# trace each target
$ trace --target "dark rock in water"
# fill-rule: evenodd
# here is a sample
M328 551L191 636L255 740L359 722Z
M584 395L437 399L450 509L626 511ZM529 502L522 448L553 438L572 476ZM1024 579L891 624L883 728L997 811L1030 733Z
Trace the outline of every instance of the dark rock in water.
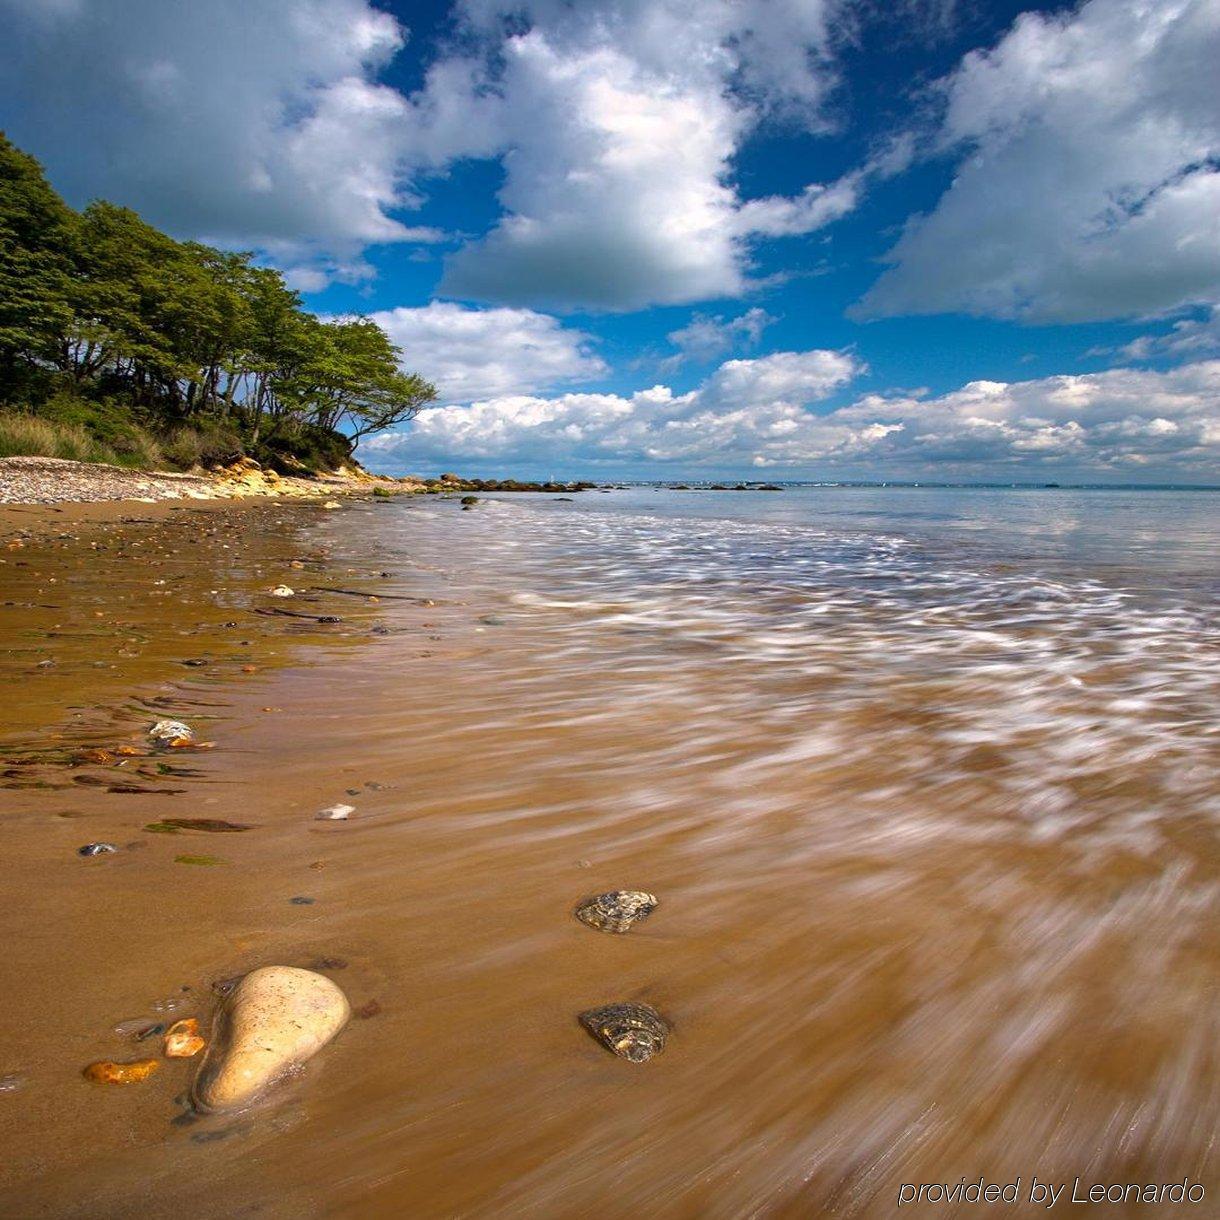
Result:
M190 658L182 661L181 664L187 667L204 667L209 664L208 660L201 658Z
M354 1015L360 1019L370 1019L380 1014L382 1010L382 1005L374 998L358 1008L354 1011Z
M463 506L467 506L476 504L479 502L479 498L474 495L469 495L461 497L460 502Z
M501 616L493 614L487 614L480 617L478 621L482 624L496 626L502 626L506 624L506 620Z
M325 615L317 617L316 621L321 624L338 624L343 621L341 617L332 615Z
M378 624L371 628L371 633L380 636L386 636L391 634L390 628L382 624Z
M655 896L646 892L622 890L605 893L583 900L575 910L576 917L586 925L605 932L626 933L635 922L645 919L659 904Z
M290 904L297 905L310 905L314 904L316 900L312 897L300 896L295 896L289 899Z
M118 850L116 846L112 844L103 842L97 842L84 845L78 848L78 855L85 857L89 857L116 852Z
M647 1005L632 1003L617 1003L589 1010L579 1015L579 1020L592 1036L617 1056L636 1063L644 1062L663 1050L669 1033L669 1026L656 1010Z

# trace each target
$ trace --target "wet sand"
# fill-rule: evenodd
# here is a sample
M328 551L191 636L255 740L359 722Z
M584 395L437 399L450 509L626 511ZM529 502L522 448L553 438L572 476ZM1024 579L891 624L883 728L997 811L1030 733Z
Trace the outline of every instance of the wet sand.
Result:
M749 591L772 636L696 619L702 584L653 613L613 589L591 504L485 505L466 515L447 499L430 504L351 502L340 512L264 503L99 513L2 551L5 706L0 712L4 854L2 1075L19 1077L0 1097L0 1214L24 1217L893 1216L901 1182L1013 1181L1203 1182L1216 1197L1220 854L1207 809L1217 798L1207 685L1156 711L1168 750L1147 749L1146 725L1117 726L1063 779L1078 795L1062 816L1015 782L1057 745L995 721L992 741L971 739L972 717L995 704L993 658L943 654L902 672L828 612L821 635L795 636L809 664L791 666L793 608L810 597L781 585ZM79 1076L92 1059L142 1057L145 1048L112 1030L133 1017L212 1015L212 983L269 962L313 966L340 983L360 1015L305 1071L248 1114L191 1120L181 1103L193 1066L169 1061L143 1085L106 1089ZM580 1010L617 999L650 1002L674 1025L666 1052L643 1066L616 1061L577 1025ZM571 918L579 898L623 885L657 893L661 908L626 937L597 934ZM161 716L184 719L216 746L94 765L80 751L140 743ZM1132 656L1110 645L1081 668L1099 694L1132 685ZM142 828L168 816L251 822L248 832L156 834ZM1033 651L1061 637L1035 615L1011 629ZM1102 1204L1089 1215L1176 1215L1174 1208ZM1085 711L1091 692L1052 687L1065 715ZM602 582L600 599L570 592L582 563ZM316 822L315 811L341 800L357 807L349 822ZM658 554L657 583L677 583L678 555ZM100 839L120 846L115 854L82 860L76 847ZM909 1215L968 1215L972 1208L923 1205ZM283 581L302 592L282 601L265 592ZM224 861L207 867L174 861L197 853ZM1181 800L1172 816L1162 809L1167 784Z

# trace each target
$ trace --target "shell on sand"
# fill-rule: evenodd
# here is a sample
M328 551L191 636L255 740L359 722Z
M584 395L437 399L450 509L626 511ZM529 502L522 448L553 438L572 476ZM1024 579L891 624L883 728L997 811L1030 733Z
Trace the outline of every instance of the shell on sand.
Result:
M656 896L643 891L620 890L605 893L583 900L576 908L575 915L582 922L589 926L605 932L624 933L636 922L643 920L659 905Z
M275 966L259 968L246 975L229 994L218 1017L215 1033L192 1088L195 1106L206 1111L235 1109L253 1101L276 1079L308 1060L337 1034L350 1018L350 1005L340 988L331 980L315 972L294 967Z
M578 1018L590 1034L615 1054L632 1062L644 1062L663 1050L668 1036L669 1026L659 1013L649 1005L628 1002L608 1005L585 1011Z

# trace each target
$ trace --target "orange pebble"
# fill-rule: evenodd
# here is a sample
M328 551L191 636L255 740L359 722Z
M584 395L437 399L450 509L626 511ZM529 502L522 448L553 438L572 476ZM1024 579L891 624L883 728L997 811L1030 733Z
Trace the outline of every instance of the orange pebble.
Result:
M164 1053L169 1058L184 1058L191 1057L200 1052L206 1044L203 1038L198 1035L199 1023L196 1018L186 1018L173 1023L166 1032L164 1043Z
M115 748L114 754L126 757L143 756L144 751L134 746L128 745L121 745Z
M97 1083L118 1084L140 1083L158 1069L159 1061L150 1059L124 1063L119 1063L112 1061L99 1061L91 1064L84 1069L83 1074L86 1079Z
M248 674L257 672L257 666L252 664L248 664L241 667L243 673L247 673Z

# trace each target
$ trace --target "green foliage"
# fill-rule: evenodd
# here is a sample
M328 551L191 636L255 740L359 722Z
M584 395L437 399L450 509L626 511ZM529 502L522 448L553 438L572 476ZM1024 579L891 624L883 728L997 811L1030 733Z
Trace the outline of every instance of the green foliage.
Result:
M0 134L0 377L26 359L52 359L58 340L72 321L71 288L76 217L47 183L36 160L16 149Z
M98 440L83 426L77 423L60 423L25 413L0 414L0 457L30 455L131 466L161 465L161 453L152 438L144 435L144 451L140 456L130 453L122 455Z
M352 444L342 433L315 424L292 423L286 429L276 432L258 444L253 454L262 464L282 474L297 474L311 472L332 471L352 459Z
M18 404L61 429L61 448L81 431L120 461L143 465L163 458L181 466L226 461L250 451L285 469L329 469L348 459L361 437L409 419L436 396L431 384L400 369L401 352L371 319L357 317L326 321L308 313L277 271L255 265L251 256L173 240L127 209L98 200L77 214L46 183L39 164L0 136L0 406Z

